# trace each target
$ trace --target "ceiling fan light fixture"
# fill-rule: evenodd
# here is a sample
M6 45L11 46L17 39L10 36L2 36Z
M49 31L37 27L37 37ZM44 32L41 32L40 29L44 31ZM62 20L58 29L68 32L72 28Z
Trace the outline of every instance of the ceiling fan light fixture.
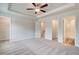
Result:
M38 8L35 9L36 12L40 12L40 9Z
M33 3L31 4L35 7L29 8L26 9L29 10L34 10L35 12L35 14L40 14L40 12L46 13L45 12L47 11L43 10L43 8L48 6L48 4L43 4L43 5L40 3Z

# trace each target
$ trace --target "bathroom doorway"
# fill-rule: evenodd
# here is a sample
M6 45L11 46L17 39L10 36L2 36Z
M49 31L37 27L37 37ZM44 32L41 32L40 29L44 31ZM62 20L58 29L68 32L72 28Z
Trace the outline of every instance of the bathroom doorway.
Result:
M75 20L76 20L74 16L68 16L64 17L64 42L63 40L64 44L69 45L75 45L75 35L76 31L75 26Z
M45 38L45 33L46 25L44 20L41 20L40 25L40 38L46 39Z
M55 19L53 19L52 22L52 40L57 40L58 38L58 21Z

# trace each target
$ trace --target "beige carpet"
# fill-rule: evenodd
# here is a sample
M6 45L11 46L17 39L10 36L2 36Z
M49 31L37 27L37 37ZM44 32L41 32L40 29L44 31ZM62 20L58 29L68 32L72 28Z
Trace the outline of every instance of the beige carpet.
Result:
M79 55L79 48L77 47L66 46L57 42L58 41L54 41L43 39L27 39L23 40L15 42L0 42L0 54L3 55Z

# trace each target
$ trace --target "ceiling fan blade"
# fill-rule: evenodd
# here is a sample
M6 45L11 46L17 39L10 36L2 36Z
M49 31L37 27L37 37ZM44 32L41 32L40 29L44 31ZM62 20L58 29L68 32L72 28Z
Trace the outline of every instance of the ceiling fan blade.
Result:
M47 11L41 10L39 10L45 13Z
M34 10L34 8L27 8L27 10Z
M43 8L49 5L47 4L42 5L40 8Z
M35 3L31 3L34 4L32 5L36 7L36 4Z

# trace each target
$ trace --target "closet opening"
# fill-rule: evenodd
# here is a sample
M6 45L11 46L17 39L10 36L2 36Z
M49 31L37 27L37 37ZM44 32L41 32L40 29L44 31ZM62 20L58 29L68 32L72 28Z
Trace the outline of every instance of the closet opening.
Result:
M41 20L40 25L40 38L45 39L45 33L46 25L44 20Z
M58 38L58 21L55 19L53 19L52 22L52 40L57 40Z
M75 45L75 35L76 31L75 24L75 20L76 20L74 16L68 16L64 17L64 42L63 40L64 44L69 45Z
M11 26L10 18L5 16L0 16L0 41L6 41L11 39L11 29L10 24Z

